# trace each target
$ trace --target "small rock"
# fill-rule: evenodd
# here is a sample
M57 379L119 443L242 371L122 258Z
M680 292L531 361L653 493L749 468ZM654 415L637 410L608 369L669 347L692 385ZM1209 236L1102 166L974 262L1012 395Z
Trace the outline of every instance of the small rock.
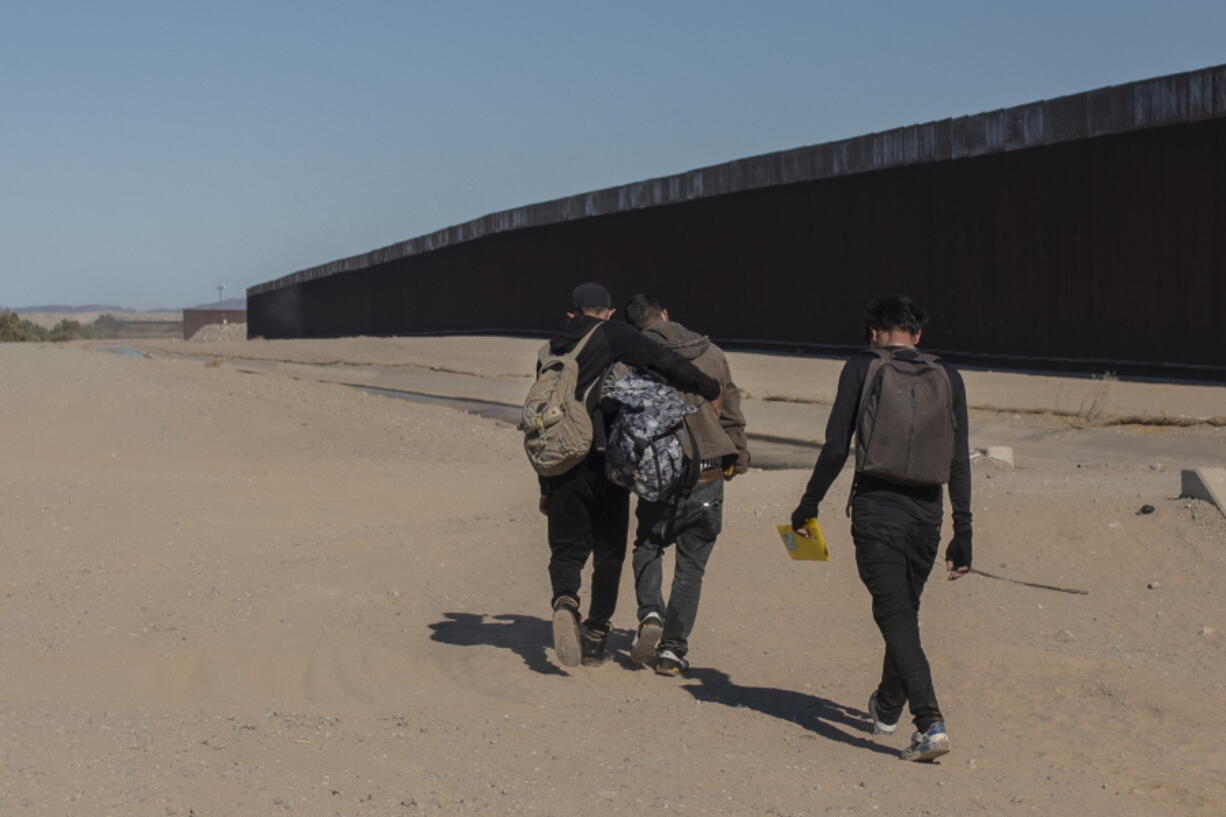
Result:
M1155 581L1147 583L1147 588L1151 590L1155 590L1160 587L1160 583Z
M1160 463L1155 463L1150 465L1151 470L1162 470L1164 466Z
M1056 641L1069 642L1076 640L1074 634L1067 630L1061 630L1056 633L1054 637Z
M1154 513L1155 509L1153 505L1147 504L1143 504L1137 512L1137 515L1146 515Z
M1206 637L1212 637L1214 634L1214 629L1211 627L1203 624L1199 631L1199 634Z

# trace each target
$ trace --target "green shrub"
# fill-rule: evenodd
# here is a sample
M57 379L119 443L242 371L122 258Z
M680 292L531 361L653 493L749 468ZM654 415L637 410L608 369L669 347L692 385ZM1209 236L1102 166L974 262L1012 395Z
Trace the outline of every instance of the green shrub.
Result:
M46 340L48 334L46 330L28 320L23 320L16 313L6 310L0 314L0 342L21 342Z
M63 319L53 327L48 335L48 339L55 342L77 339L84 337L82 326L79 321Z
M20 319L15 313L7 310L0 312L0 342L16 342L28 340L20 325Z

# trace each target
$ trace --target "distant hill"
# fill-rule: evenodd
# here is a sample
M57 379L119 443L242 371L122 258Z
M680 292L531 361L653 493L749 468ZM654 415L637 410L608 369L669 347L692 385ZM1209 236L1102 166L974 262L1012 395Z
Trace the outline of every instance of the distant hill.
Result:
M13 312L20 314L31 313L51 313L72 314L88 312L125 312L129 313L138 311L118 306L93 304L81 306L55 305L41 305L11 308ZM172 310L152 310L156 311L174 311Z
M58 314L69 315L87 313L109 313L117 315L149 314L154 313L179 313L182 307L137 310L116 305L100 304L74 305L52 304L18 307L0 307L0 312L6 309L19 314ZM246 297L226 299L222 301L195 305L187 308L192 309L217 310L246 310Z
M245 297L241 298L232 298L221 301L202 304L186 308L190 309L213 310L246 310L247 306Z

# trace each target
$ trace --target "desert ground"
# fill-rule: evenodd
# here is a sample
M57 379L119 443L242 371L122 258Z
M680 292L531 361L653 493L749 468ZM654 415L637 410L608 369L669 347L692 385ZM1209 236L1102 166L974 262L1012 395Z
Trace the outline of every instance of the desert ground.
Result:
M1226 518L1211 504L1179 498L1179 468L1226 464L1223 388L967 371L974 446L1013 445L1016 468L983 457L973 462L976 566L999 576L1086 591L1083 596L973 575L952 584L935 572L924 598L923 633L954 750L935 765L899 762L909 729L888 738L869 734L864 706L880 668L881 646L855 566L844 507L850 475L846 470L820 510L833 560L815 564L789 561L773 527L786 520L808 477L804 469L758 468L728 484L724 530L708 570L688 675L672 680L632 667L625 656L635 621L629 574L615 623L617 659L599 668L560 668L550 650L544 518L536 511L537 486L513 426L448 404L396 399L354 385L510 406L523 397L538 341L500 338L142 343L120 355L98 343L0 345L0 555L0 815L554 815L1071 815L1095 817L1226 814L1226 650ZM752 445L779 439L814 455L840 363L818 358L732 353L733 372L746 391Z

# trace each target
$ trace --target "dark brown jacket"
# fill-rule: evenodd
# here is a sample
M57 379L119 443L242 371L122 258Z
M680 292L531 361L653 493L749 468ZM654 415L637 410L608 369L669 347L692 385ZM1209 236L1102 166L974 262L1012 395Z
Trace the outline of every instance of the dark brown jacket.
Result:
M698 459L705 461L719 459L723 468L734 465L737 473L745 473L750 463L745 431L745 420L740 407L740 393L732 379L728 362L722 350L706 336L698 334L673 321L662 321L642 330L645 336L693 363L701 372L718 381L723 389L721 408L717 415L713 405L700 395L678 390L678 394L688 403L698 407L698 411L686 418L687 429L698 450Z

